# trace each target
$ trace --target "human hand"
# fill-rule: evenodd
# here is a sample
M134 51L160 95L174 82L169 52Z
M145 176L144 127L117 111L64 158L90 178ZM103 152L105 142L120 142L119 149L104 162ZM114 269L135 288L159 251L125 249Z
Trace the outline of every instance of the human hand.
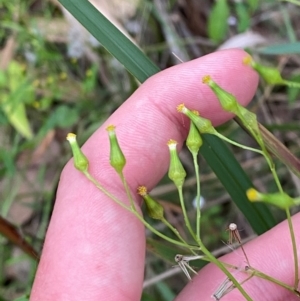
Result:
M132 213L126 211L100 192L69 162L62 172L56 201L31 295L31 301L48 301L72 300L97 301L101 300L120 301L140 301L143 280L145 252L145 232L143 226ZM116 124L118 139L128 162L123 172L139 205L141 200L136 194L136 188L140 185L146 185L150 191L167 171L169 153L166 143L169 139L176 139L182 146L188 131L188 120L176 112L176 106L183 102L188 108L196 109L205 117L211 119L214 125L220 124L233 117L223 111L214 95L206 85L201 84L202 76L208 74L221 86L235 95L241 104L247 105L254 94L258 80L256 73L241 63L246 54L240 50L229 50L215 53L168 69L150 78L94 133L82 148L90 163L90 173L109 191L125 202L127 198L120 179L109 163L109 143L105 129L108 124ZM294 279L292 249L287 224L282 224L244 246L252 265L267 273L292 285ZM211 296L219 284L225 279L225 275L210 263L190 282L178 297L177 301L200 300L212 300ZM271 283L254 277L243 285L253 300L297 300L294 295ZM221 300L244 300L239 292L235 289ZM222 260L235 264L235 254L228 254ZM293 220L296 230L300 221L297 215Z

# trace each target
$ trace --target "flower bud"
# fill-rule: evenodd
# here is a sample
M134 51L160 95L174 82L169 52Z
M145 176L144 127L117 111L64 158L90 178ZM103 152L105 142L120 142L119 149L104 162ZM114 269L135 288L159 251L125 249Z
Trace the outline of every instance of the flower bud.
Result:
M280 72L277 68L265 66L261 65L257 63L249 56L248 56L243 59L243 63L250 66L259 73L260 76L269 84L276 85L280 84L284 84L284 81L282 77L281 76Z
M108 131L110 144L110 163L112 167L116 170L118 174L121 174L124 167L126 163L126 160L124 155L119 145L115 131L115 127L114 125L110 125L105 129Z
M74 165L77 170L84 172L88 170L89 161L88 160L86 156L84 155L79 146L76 139L76 135L72 133L69 133L66 138L69 141L71 148L73 156Z
M187 137L186 144L190 151L193 155L197 155L201 146L202 146L203 142L203 141L199 132L193 122L191 120L190 125L190 127L188 136Z
M253 134L256 140L261 147L265 144L264 143L259 127L259 124L257 120L257 115L241 105L239 105L239 112L237 115L240 120L249 132Z
M168 145L170 153L170 163L168 175L169 177L174 183L178 189L182 188L186 175L186 173L179 158L178 154L176 150L177 142L173 140L169 140Z
M235 97L231 94L223 89L213 81L209 75L207 75L202 78L202 82L205 84L209 85L217 97L222 107L225 111L230 112L234 114L237 114L238 108L238 103Z
M246 192L248 199L252 202L259 201L271 204L276 206L280 208L281 209L285 210L295 205L295 203L293 199L285 193L283 192L268 194L261 193L254 189L255 188L251 188L246 191Z
M138 194L141 195L145 203L147 212L150 217L154 219L162 220L164 217L164 210L163 206L151 197L147 192L147 188L144 186L139 186L137 192L138 190Z
M186 108L184 104L181 104L177 106L177 111L182 113L186 115L194 124L200 133L200 134L204 134L206 133L211 134L215 134L216 131L212 124L210 120L200 116L198 112L196 113L195 111L193 112Z

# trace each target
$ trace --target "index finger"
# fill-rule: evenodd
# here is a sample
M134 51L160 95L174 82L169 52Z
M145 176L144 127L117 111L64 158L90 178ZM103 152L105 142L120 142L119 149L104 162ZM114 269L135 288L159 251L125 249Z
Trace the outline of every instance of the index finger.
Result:
M114 301L139 300L142 286L145 249L144 228L136 218L102 194L73 167L72 162L69 162L62 173L55 206L47 234L32 293L31 300L109 300ZM202 76L208 74L224 88L235 95L241 104L246 105L254 94L258 79L257 74L241 62L246 53L240 50L231 50L218 52L168 69L150 78L100 127L84 145L83 150L90 162L90 173L112 193L127 203L126 197L119 178L109 164L109 144L105 127L110 124L115 124L119 141L128 163L123 171L133 193L138 185L143 184L150 189L155 185L167 170L169 154L166 142L171 138L182 144L189 128L188 124L176 110L176 106L183 102L190 108L198 110L203 116L212 120L215 125L222 123L233 117L224 112L210 89L201 83Z

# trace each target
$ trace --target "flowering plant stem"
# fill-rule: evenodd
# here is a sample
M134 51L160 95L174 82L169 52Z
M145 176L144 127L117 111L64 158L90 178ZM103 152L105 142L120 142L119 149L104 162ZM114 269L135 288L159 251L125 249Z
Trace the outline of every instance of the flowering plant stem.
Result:
M200 223L201 221L200 199L201 196L200 191L200 181L199 166L197 160L197 155L194 153L192 153L197 183L196 207L196 240L200 247L202 252L205 254L208 260L218 266L239 290L246 300L251 301L252 301L251 297L249 296L239 283L223 264L221 261L220 261L206 248L201 239Z
M295 277L294 284L294 288L296 292L298 289L299 278L298 265L298 260L297 247L294 233L293 226L290 213L289 208L286 208L286 213L289 227L291 238L293 250L294 260Z
M197 155L194 153L192 153L194 166L196 178L197 185L196 202L196 237L198 242L200 240L201 230L200 231L201 223L201 210L200 203L201 195L200 176L199 167L197 159Z
M289 285L283 282L264 273L252 267L253 266L249 266L243 271L251 275L251 278L254 276L261 278L274 283L294 293L296 293L300 298L300 292L292 286ZM239 269L238 267L227 263L223 261L217 259L218 261L226 267L229 268L236 270L240 270ZM204 260L205 260L210 262L211 260L205 257L201 259ZM247 278L246 281L250 279L250 278ZM245 282L244 280L243 283Z
M223 263L213 256L211 252L208 250L202 242L202 240L199 240L199 246L201 247L201 251L206 255L210 262L211 262L218 266L219 269L223 271L226 276L231 280L235 287L239 290L246 300L251 301L253 301L249 295L247 293L242 287L241 285L235 278L227 269L224 265Z
M187 243L182 237L176 228L171 225L164 217L161 221L180 239L180 241L183 243L187 245L188 245ZM197 254L192 250L190 251L194 254Z
M87 171L84 171L83 173L89 181L93 183L96 187L97 188L107 196L117 203L119 205L125 209L131 211L132 211L130 207L127 206L113 195L106 190L91 174Z
M195 255L199 255L196 252L201 250L205 256L200 259L206 260L214 264L220 268L232 283L234 289L234 286L239 290L246 300L252 301L251 297L246 292L241 285L254 276L270 281L300 296L300 292L298 290L298 257L294 255L295 271L295 281L293 287L286 284L255 269L251 267L246 267L244 272L245 272L251 275L240 284L229 271L228 268L232 268L238 270L238 268L218 260L205 246L201 240L200 225L201 212L200 207L200 184L199 167L197 161L197 156L193 155L194 164L197 181L197 194L196 198L197 204L197 229L195 234L191 227L187 214L183 198L182 186L178 188L179 196L186 225L190 233L197 243L198 246L194 246L187 243L182 237L176 228L171 225L164 217L160 220L177 236L180 241L175 240L161 233L144 220L143 216L138 212L127 182L122 172L118 173L122 182L131 205L126 205L112 194L107 191L87 170L82 171L86 178L91 182L102 192L123 208L132 213L140 220L145 227L161 238L171 243L185 248ZM217 136L233 144L249 150L257 152L265 156L276 181L279 190L283 192L278 177L275 170L274 165L269 156L268 156L262 151L241 145L225 137L218 133ZM290 231L292 239L293 250L294 254L297 252L296 244L289 210L287 207L286 211Z
M270 276L255 269L251 267L248 267L250 268L246 271L252 273L253 276L257 276L258 277L274 283L292 292L297 294L298 297L300 297L300 292L292 286L290 286L283 282Z
M178 186L178 190L180 202L183 213L185 224L191 235L196 242L198 241L197 237L196 237L195 233L192 228L188 217L187 214L184 201L183 195L182 186Z
M162 220L176 235L181 241L181 243L168 237L158 231L145 221L144 219L136 209L136 208L132 203L134 204L128 185L124 177L121 177L122 181L128 197L129 197L131 206L129 207L123 203L113 195L106 190L96 179L92 177L88 171L85 171L84 174L87 178L90 181L102 192L109 197L119 205L125 209L133 213L144 225L148 229L160 237L171 243L184 247L190 250L194 254L196 254L195 250L200 250L208 257L209 261L217 265L240 291L245 298L249 301L253 301L249 296L244 290L238 282L220 261L213 256L210 252L204 245L201 240L199 234L199 238L195 236L194 232L192 231L190 223L186 213L185 206L183 200L182 189L179 189L179 192L181 203L187 224L187 226L191 232L192 235L195 239L199 245L199 247L190 245L186 243L177 230L168 222L164 219ZM200 184L198 180L199 186ZM199 194L200 196L200 189ZM199 210L200 212L200 205Z
M242 145L228 138L217 132L216 131L215 135L224 140L234 145L244 149L259 153L264 156L269 166L271 172L278 188L279 192L283 193L283 189L280 182L277 174L275 169L275 165L270 155L266 149L266 148L261 145L262 149L263 150L260 150ZM294 288L296 291L298 288L299 279L298 264L298 258L296 241L292 222L290 213L289 208L286 208L285 210L287 218L290 234L292 243L294 262L295 277ZM257 142L260 144L258 140Z
M136 209L135 204L130 191L126 180L125 179L123 172L122 172L120 173L119 174L119 175L121 179L122 183L124 187L128 198L130 202L130 206L132 211L136 212Z
M90 181L102 192L107 196L110 198L123 208L131 212L143 223L145 227L158 236L173 244L183 247L184 247L190 250L200 250L199 247L190 245L188 244L183 240L180 242L169 237L165 235L158 231L148 223L147 223L141 215L136 209L134 205L129 207L122 202L113 195L106 190L88 171L84 171L83 173L89 181ZM126 181L125 181L127 189L128 196L130 196L131 201L129 202L134 202L132 198Z

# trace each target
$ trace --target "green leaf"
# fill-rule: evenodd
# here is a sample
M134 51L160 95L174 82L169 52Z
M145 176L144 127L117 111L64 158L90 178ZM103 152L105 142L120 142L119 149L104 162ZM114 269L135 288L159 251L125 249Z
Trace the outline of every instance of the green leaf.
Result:
M170 301L174 300L176 296L175 294L169 286L165 282L161 281L160 281L156 283L156 287L158 291L162 298L162 300L166 301Z
M253 229L257 234L261 234L276 225L275 221L268 208L263 204L253 204L248 201L245 191L253 186L250 180L235 158L223 142L218 137L206 134L202 136L206 143L202 146L200 150L205 159L222 183L238 207L243 213L251 225Z
M30 84L24 81L13 91L10 91L10 93L6 93L0 94L2 103L1 102L1 107L7 118L12 126L24 137L28 139L32 139L33 135L29 121L27 117L26 110L24 102L26 101L30 94Z
M240 2L236 2L235 4L235 8L238 19L238 30L239 32L243 32L247 30L250 26L250 16L248 11L247 8L244 3Z
M157 301L157 298L149 294L144 291L143 291L141 299L141 301Z
M26 112L25 103L34 99L34 92L33 88L31 84L23 73L23 68L19 63L15 61L11 61L8 67L7 71L1 73L0 76L1 80L0 89L0 94L1 108L7 117L10 123L22 136L28 139L32 139L33 135L28 118ZM3 81L3 76L5 76L7 80Z
M259 0L248 0L247 2L250 8L251 12L253 12L257 9L259 4Z
M258 52L263 54L272 55L294 54L299 54L300 52L300 42L293 42L291 43L287 43L274 45L258 49Z
M114 56L141 82L145 81L146 79L159 71L158 67L147 57L146 57L142 51L121 33L101 14L86 0L59 0L95 37L110 53ZM233 200L245 215L253 228L258 234L263 233L275 225L274 220L267 207L262 204L251 204L247 199L245 193L246 189L253 186L241 167L234 157L229 151L226 146L214 137L206 137L202 152L207 161L230 194ZM230 15L226 0L219 0L217 13L211 13L217 15L213 18L220 18L219 14L223 15L221 22L225 27L228 24L222 23ZM223 6L223 11L219 8ZM221 19L213 19L219 21Z
M227 20L228 20L230 14L229 9L227 2L227 0L217 0L217 1L214 5L209 16L208 23L208 34L209 38L216 42L221 42L225 37L227 33L228 29L228 24Z
M16 156L15 152L11 150L11 147L8 151L4 148L0 148L0 161L3 164L6 171L6 177L12 176L15 174L16 170L16 165L15 167L16 161Z
M77 109L75 108L71 108L65 105L60 105L55 109L44 123L39 132L38 135L40 137L44 136L50 130L56 127L65 128L71 127L73 125L79 120L79 113Z
M87 0L59 0L62 4L108 51L122 63L127 70L141 82L143 82L149 77L159 71L159 68L135 45L123 34L103 15Z
M174 259L177 253L178 254L185 254L186 250L176 245L170 245L169 243L158 241L154 239L148 237L146 241L147 252L148 251L163 259L171 264L175 264L175 260Z

